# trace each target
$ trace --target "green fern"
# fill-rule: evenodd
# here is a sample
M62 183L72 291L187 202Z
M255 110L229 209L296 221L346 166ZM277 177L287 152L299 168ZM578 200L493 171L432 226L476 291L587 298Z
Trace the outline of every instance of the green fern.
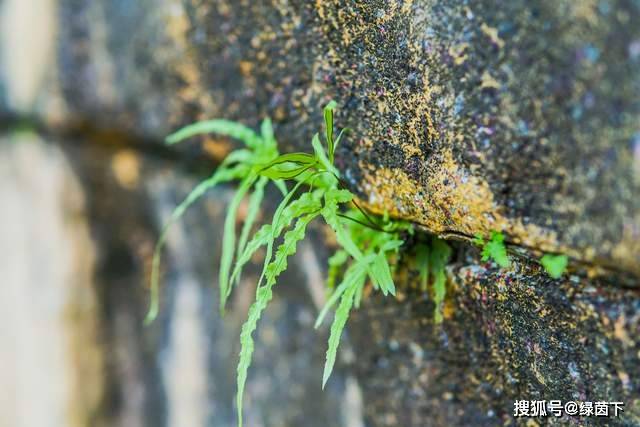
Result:
M492 260L502 268L507 268L510 266L510 262L504 242L504 235L501 233L496 231L492 231L488 242L485 242L481 235L477 235L473 242L482 247L482 261L487 261Z
M373 219L358 207L351 192L346 190L334 165L335 151L344 133L344 128L335 139L333 119L336 104L332 102L324 108L325 133L323 145L317 133L312 139L313 153L297 153L279 154L270 120L262 122L260 134L240 124L224 120L213 120L190 125L167 138L167 143L174 144L201 133L215 133L241 140L247 147L230 153L214 175L199 185L173 213L156 246L151 283L151 304L147 320L151 321L156 317L159 304L158 275L161 250L165 242L168 227L182 216L185 210L208 190L222 182L241 180L240 185L227 209L219 273L220 307L222 312L234 285L239 283L243 269L260 248L265 247L265 258L256 288L256 298L250 309L240 335L241 348L237 370L237 394L238 424L242 425L242 399L254 348L253 333L263 312L273 297L273 290L278 278L287 268L289 257L295 254L298 243L305 237L307 226L320 216L332 229L341 248L330 258L328 284L332 292L317 319L316 328L320 325L333 306L339 302L331 329L322 381L323 388L329 378L336 361L338 345L352 307L359 306L367 277L375 289L386 295L396 295L393 280L393 266L390 262L403 244L402 233L413 231L411 224L391 220L386 216ZM266 186L271 182L283 193L283 199L278 206L271 221L253 232ZM239 206L247 196L249 200L247 214L238 239L236 237L236 219ZM339 285L335 286L342 270L346 271ZM295 183L289 191L287 182Z
M157 317L159 309L159 269L161 256L168 232L172 224L179 220L189 207L203 196L209 190L222 183L240 179L247 181L249 177L255 177L257 168L279 156L276 142L272 135L271 121L267 119L262 122L262 137L249 128L237 123L225 120L214 120L201 122L190 125L167 137L165 142L170 145L176 144L196 135L206 133L215 133L237 139L244 143L247 148L235 150L229 154L211 177L198 185L172 213L170 218L164 227L154 251L150 285L150 306L144 323L149 324ZM233 257L233 246L230 241L236 240L235 236L227 238L227 243L223 245L222 260L221 264L225 266L229 264L228 259ZM221 301L225 300L230 290L227 285L228 281L227 273L221 267ZM225 222L225 230L235 232L235 217L237 209L231 208ZM244 192L248 192L251 186L249 184Z
M568 257L565 255L558 255L546 254L540 259L540 263L551 278L559 279L566 271L568 263Z
M443 306L446 295L446 285L447 281L446 270L446 266L450 259L452 251L448 244L444 241L436 237L432 237L428 243L424 242L417 245L415 260L417 264L420 277L421 291L428 291L428 286L431 281L434 306L434 319L435 323L441 323L443 320Z

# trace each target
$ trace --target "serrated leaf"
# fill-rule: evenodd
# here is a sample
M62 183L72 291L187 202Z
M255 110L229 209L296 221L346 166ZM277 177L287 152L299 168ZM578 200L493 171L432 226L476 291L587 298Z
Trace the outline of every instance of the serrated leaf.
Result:
M356 285L349 288L342 294L339 306L335 314L334 320L331 327L323 375L322 388L324 388L332 372L335 363L337 351L342 333L346 324L354 300L354 296L358 288Z
M303 208L308 199L311 197L308 193L303 194L300 198L289 205L290 201L297 192L300 187L306 182L300 180L285 196L275 211L272 222L271 234L267 240L266 247L266 252L262 271L258 281L257 287L260 287L265 276L267 267L271 261L274 241L279 237L285 226L289 224L295 217L302 215L303 210L296 211L297 208Z
M341 189L330 189L325 191L325 198L327 201L327 203L347 203L352 201L354 197L353 193L347 190Z
M272 232L272 228L271 224L265 224L254 234L253 238L249 241L241 255L237 257L233 272L231 276L230 283L239 283L243 267L248 263L259 248L267 244L271 238Z
M346 271L342 281L331 295L323 307L318 316L315 323L314 328L318 328L322 323L329 311L346 290L354 286L358 286L359 281L364 280L366 277L367 266L362 263L354 263Z
M242 426L242 402L248 369L251 363L254 345L252 334L255 330L262 313L272 298L272 289L276 282L277 277L287 268L287 258L291 255L295 253L297 243L304 238L307 225L318 214L310 214L299 219L292 230L288 231L285 235L283 243L278 248L274 260L268 265L265 273L266 281L265 286L259 286L256 293L256 300L249 310L249 314L247 322L243 325L241 333L241 348L237 372L237 394L236 399L238 410L239 426Z
M242 181L229 206L228 206L223 228L223 238L219 274L220 302L220 311L224 314L224 308L232 288L229 282L230 276L230 272L233 261L233 257L235 250L236 236L235 227L237 212L239 206L242 200L257 178L255 175L249 175Z
M253 148L257 147L260 143L261 139L252 129L236 122L222 119L209 120L198 122L184 127L176 132L168 136L165 141L168 145L173 145L193 136L203 134L213 133L230 137L244 142L248 147Z
M565 255L559 255L545 254L540 260L541 264L549 276L555 279L559 279L565 273L568 263L568 257Z
M484 244L482 252L482 260L487 261L490 259L494 260L498 265L504 268L509 267L510 263L506 248L504 244L504 236L500 233L495 231L491 233L491 239Z
M349 233L346 232L340 217L338 215L338 208L336 199L325 196L325 206L322 210L322 215L327 223L333 230L336 235L336 239L343 248L352 257L357 260L361 260L363 256L362 253L354 242Z
M384 295L390 294L395 296L395 287L388 262L383 252L376 255L369 267L368 272L375 287L380 289Z
M233 168L226 168L221 165L212 176L198 184L187 196L173 211L169 219L165 224L155 247L152 263L151 279L150 284L150 306L144 322L146 324L151 323L157 316L159 308L159 270L161 254L167 238L169 230L174 223L179 220L190 206L198 200L209 190L213 188L217 185L237 178L246 172L246 167L241 166L237 166Z
M243 395L247 377L248 369L251 363L254 345L252 334L255 330L262 313L273 296L271 287L264 286L257 289L256 301L251 305L246 322L243 324L240 336L241 348L237 370L237 387L236 402L238 413L238 426L242 427L243 423Z

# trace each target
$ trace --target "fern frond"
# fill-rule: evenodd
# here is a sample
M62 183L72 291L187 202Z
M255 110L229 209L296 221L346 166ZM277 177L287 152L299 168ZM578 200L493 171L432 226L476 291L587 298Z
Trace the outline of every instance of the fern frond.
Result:
M187 126L168 136L165 140L167 144L172 145L178 143L196 135L213 133L230 137L241 141L251 148L255 148L260 144L261 138L250 128L236 122L220 119L197 122Z
M435 306L434 315L434 319L435 323L441 323L443 319L442 310L443 305L446 294L446 273L445 269L451 255L451 248L443 241L434 237L432 240L432 246L429 259L429 267L434 277L433 292Z
M357 286L351 286L342 294L339 306L337 310L331 327L327 350L322 382L323 390L331 374L334 366L338 347L342 333L347 321L354 300L354 296L358 288Z
M237 369L237 394L236 399L239 417L239 426L242 426L242 401L247 375L248 369L251 363L254 346L252 335L256 328L262 313L273 296L272 289L276 282L277 278L287 267L287 258L295 253L296 249L297 243L303 239L305 235L307 224L317 216L317 213L312 213L298 219L293 229L285 233L284 240L277 250L273 261L267 266L265 275L266 279L264 286L259 286L256 293L256 300L249 310L249 314L247 322L243 325L241 333L241 349L239 361Z
M173 210L169 219L165 224L158 240L155 246L153 258L150 285L150 306L144 322L146 324L150 324L157 316L159 308L159 268L162 251L167 239L168 233L173 224L180 219L189 207L198 200L209 190L221 183L227 182L236 179L245 174L247 169L242 166L237 166L233 168L226 168L222 166L217 169L215 173L208 178L197 185L177 207Z
M259 212L261 203L262 203L264 196L264 190L269 180L265 177L261 177L256 183L254 187L253 192L250 197L247 212L238 242L236 256L236 260L243 254L252 228Z
M223 230L223 240L219 273L220 303L220 311L224 314L224 308L231 291L231 287L229 282L230 276L230 270L232 265L236 239L235 225L238 208L242 200L257 178L255 174L251 174L244 178L240 185L227 209Z
M482 260L487 261L490 259L494 260L498 265L504 268L509 268L510 263L506 248L504 244L504 234L492 230L490 240L483 246L482 253Z
M366 278L367 265L364 263L354 263L346 271L342 281L331 295L323 307L318 316L314 326L317 329L322 323L329 311L335 304L346 290L352 287L358 287L358 283Z
M540 263L551 278L558 279L563 275L566 270L568 263L568 257L565 255L558 255L546 254L540 259Z

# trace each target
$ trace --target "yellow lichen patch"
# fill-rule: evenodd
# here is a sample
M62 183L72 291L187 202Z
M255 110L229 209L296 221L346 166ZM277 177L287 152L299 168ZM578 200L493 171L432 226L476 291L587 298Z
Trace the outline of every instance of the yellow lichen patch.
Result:
M501 231L508 235L514 242L545 251L570 252L569 249L559 244L556 233L533 224L523 224L520 218L509 218L502 214L499 207L494 201L493 193L486 182L458 165L453 158L451 151L447 150L429 161L430 172L426 183L416 183L402 169L375 168L361 163L364 174L364 190L370 195L368 200L364 201L368 208L377 213L387 213L419 223L435 233L457 232L472 236L478 234L487 235L493 230Z
M210 138L203 142L203 150L207 153L214 159L217 161L221 161L231 152L232 146L229 142L225 140L215 139Z
M140 162L135 152L130 149L124 149L117 152L113 157L111 164L112 171L118 183L123 187L130 190L137 187L139 180Z
M466 52L469 47L469 43L462 43L456 44L451 46L448 51L449 55L453 58L455 65L460 65L464 63L468 57Z
M505 42L499 37L497 28L491 27L486 24L487 23L482 23L481 27L480 28L483 33L496 45L500 48L502 48L503 47Z
M488 71L486 71L482 74L481 79L481 88L486 89L484 88L499 89L501 85L500 84Z

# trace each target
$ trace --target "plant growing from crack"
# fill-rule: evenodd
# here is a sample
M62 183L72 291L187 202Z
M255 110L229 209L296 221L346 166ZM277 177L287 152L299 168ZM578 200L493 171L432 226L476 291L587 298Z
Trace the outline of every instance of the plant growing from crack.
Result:
M161 252L171 225L182 216L188 207L204 195L206 191L221 183L240 180L239 186L228 208L225 220L219 276L220 308L222 313L233 287L239 283L243 269L257 251L264 247L266 253L256 289L256 296L241 331L241 348L237 370L237 392L238 424L242 425L242 399L254 348L253 333L262 314L273 296L273 289L280 274L287 269L287 259L296 252L297 244L304 238L308 226L314 219L321 219L333 230L340 248L329 260L328 286L332 291L316 322L318 328L332 307L337 306L330 332L322 382L323 388L329 378L335 363L340 338L352 308L359 306L367 278L374 288L386 295L396 295L392 274L392 261L404 241L403 235L414 232L412 224L383 217L372 217L358 206L352 193L344 187L334 163L335 150L343 135L344 130L335 138L333 119L335 103L331 102L324 110L325 127L324 145L317 133L310 142L314 152L279 153L270 120L263 120L259 134L239 123L223 120L204 121L186 127L168 137L167 144L176 144L194 135L212 133L229 136L244 143L245 147L231 152L213 174L197 186L173 212L162 232L156 246L152 263L150 308L146 320L147 324L157 317L159 306L159 267ZM444 268L449 252L442 241L429 256L426 264L432 271L437 307L442 305L445 283ZM253 231L266 186L272 182L284 195L270 222ZM239 205L247 196L249 200L247 214L238 237L235 226Z
M429 289L428 284L431 280L432 286L433 301L435 305L434 312L434 323L441 323L443 320L443 305L446 294L446 284L447 280L445 268L451 257L451 249L446 242L434 236L430 240L430 242L417 245L416 260L420 276L421 290L426 293Z
M494 260L501 268L507 268L511 265L504 241L505 239L503 233L492 230L489 241L485 241L482 235L478 234L472 242L482 248L482 261ZM566 272L568 263L568 257L564 255L545 254L540 258L539 262L547 274L554 279L558 279Z

